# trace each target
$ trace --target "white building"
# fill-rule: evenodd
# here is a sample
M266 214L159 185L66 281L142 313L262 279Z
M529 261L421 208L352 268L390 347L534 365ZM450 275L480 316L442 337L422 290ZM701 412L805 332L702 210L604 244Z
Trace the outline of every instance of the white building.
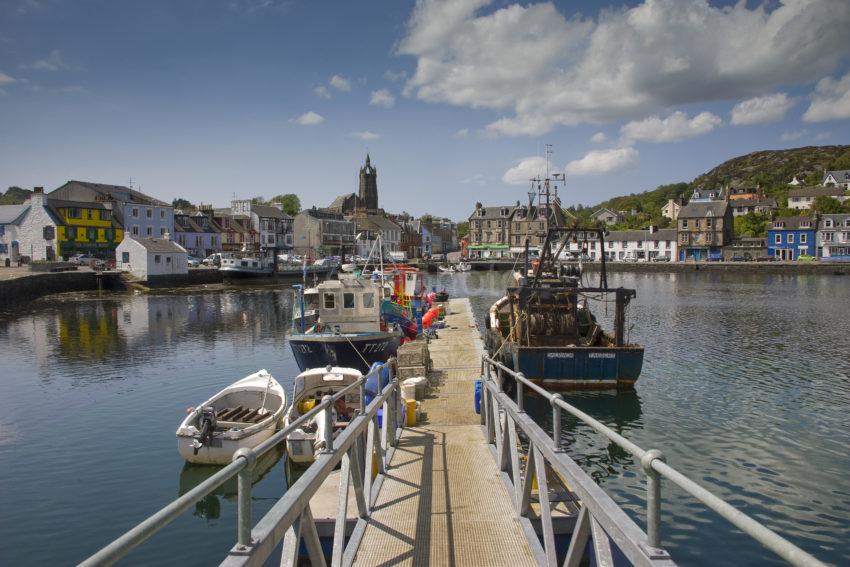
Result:
M185 248L167 238L162 239L146 238L138 240L130 236L125 236L121 243L116 247L116 269L132 273L136 277L143 280L148 280L152 277L188 274L188 254Z
M606 208L602 208L593 213L590 218L597 221L602 222L610 226L622 221L622 216L619 212Z
M834 198L843 203L848 198L845 194L843 186L828 186L820 186L806 187L798 189L793 189L788 192L788 208L800 210L805 210L810 209L815 199L822 196Z
M665 257L674 262L677 257L677 234L675 229L656 229L652 227L644 230L611 231L605 238L605 249L606 259L610 261L635 260L651 260L655 258ZM570 242L569 247L571 252L588 255L591 260L600 260L602 253L600 243L595 232L578 232L576 242Z
M822 184L824 186L836 186L846 190L850 188L850 170L833 170L826 172Z
M674 199L669 199L668 201L661 210L662 216L670 219L673 221L677 220L681 205L679 201Z
M817 256L824 258L837 257L835 256L846 257L850 256L850 214L825 214L820 217L820 221L818 225L817 242Z
M43 188L37 186L24 204L0 206L0 262L4 262L7 258L13 263L17 263L20 257L25 256L33 260L56 260L56 241L58 214L53 211L46 202Z

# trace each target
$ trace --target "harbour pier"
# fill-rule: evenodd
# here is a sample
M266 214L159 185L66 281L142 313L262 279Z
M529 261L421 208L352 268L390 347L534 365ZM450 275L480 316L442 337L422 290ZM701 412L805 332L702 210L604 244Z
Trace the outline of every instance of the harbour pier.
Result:
M467 298L447 302L446 326L430 344L432 393L423 401L420 423L404 428L400 382L390 361L390 382L337 437L326 436L324 449L306 471L256 523L251 512L251 470L260 456L282 444L292 430L356 388L365 401L365 381L381 368L321 402L309 412L255 448L240 450L228 465L85 560L82 566L113 565L230 478L238 477L238 515L233 546L221 564L234 567L275 563L290 567L308 561L313 565L563 565L575 567L590 560L597 565L674 566L676 560L664 550L663 486L674 485L777 556L793 565L820 566L825 564L668 465L662 451L642 449L598 421L486 356ZM564 450L561 427L562 414L577 418L636 459L646 483L645 512L639 526ZM526 393L544 397L552 407L552 432L545 431L523 410ZM500 385L507 374L517 382L512 397ZM472 410L477 386L480 390L480 414Z

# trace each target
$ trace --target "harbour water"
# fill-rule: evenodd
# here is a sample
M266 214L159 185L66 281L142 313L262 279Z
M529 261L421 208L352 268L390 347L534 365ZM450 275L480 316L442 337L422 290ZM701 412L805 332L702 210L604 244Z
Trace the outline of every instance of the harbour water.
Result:
M265 367L289 390L298 368L286 343L293 297L289 290L246 287L149 295L68 295L40 300L15 312L0 315L0 520L0 565L70 564L82 559L203 478L206 470L184 466L175 449L174 429L187 408L238 378ZM661 448L671 464L824 561L850 564L850 354L850 282L843 277L698 274L613 274L609 283L638 289L629 314L630 339L646 346L646 362L635 392L568 395L567 399L645 448ZM663 542L681 565L778 564L769 553L674 488L664 486ZM225 487L127 557L126 565L205 565L218 563L235 540L235 487ZM569 451L642 524L644 485L636 463L585 427L567 419L563 433ZM479 321L505 288L507 273L475 273L433 276L429 283L469 297ZM284 490L283 460L274 457L260 464L254 495L255 517L260 517ZM549 407L530 397L526 407L544 421L549 420ZM592 305L599 319L606 320L605 304Z

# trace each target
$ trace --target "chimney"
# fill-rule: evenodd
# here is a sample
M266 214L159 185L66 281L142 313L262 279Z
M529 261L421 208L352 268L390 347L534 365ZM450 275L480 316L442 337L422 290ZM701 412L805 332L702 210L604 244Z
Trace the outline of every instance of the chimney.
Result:
M657 225L650 225L648 229L650 234L654 234L658 229Z
M170 241L171 240L170 235L171 234L167 231L163 234L162 239L166 241Z
M34 187L32 193L29 197L30 204L37 207L42 206L43 208L45 198L44 191L43 187Z
M44 192L44 191L43 187L39 186L33 188L33 193L38 194L43 194Z

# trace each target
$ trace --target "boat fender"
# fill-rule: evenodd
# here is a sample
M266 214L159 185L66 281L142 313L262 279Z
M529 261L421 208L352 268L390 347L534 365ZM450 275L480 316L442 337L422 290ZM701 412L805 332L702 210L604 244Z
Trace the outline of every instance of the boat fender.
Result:
M199 450L204 444L209 443L212 439L213 433L217 424L215 409L211 406L207 406L202 409L199 417L200 433L194 437L192 446L194 455L197 455Z

